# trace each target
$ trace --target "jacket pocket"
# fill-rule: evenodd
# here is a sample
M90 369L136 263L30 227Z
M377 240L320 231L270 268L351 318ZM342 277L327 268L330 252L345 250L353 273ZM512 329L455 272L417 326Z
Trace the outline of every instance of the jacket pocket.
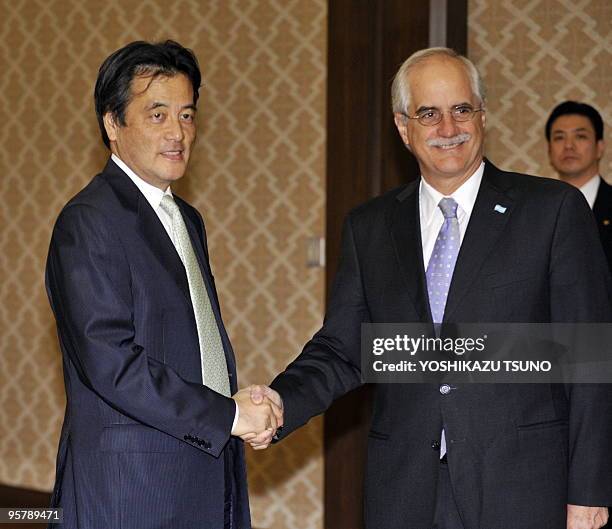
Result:
M544 421L529 424L517 425L517 430L522 431L526 431L543 430L551 428L560 427L568 427L568 419L554 419L556 420Z
M118 424L105 427L100 438L100 447L103 452L117 452L121 453L134 452L145 453L176 452L180 450L181 442L177 439L167 434L146 426L138 424Z
M387 434L380 432L371 429L368 434L368 437L375 439L382 440L388 440L389 438L389 434Z

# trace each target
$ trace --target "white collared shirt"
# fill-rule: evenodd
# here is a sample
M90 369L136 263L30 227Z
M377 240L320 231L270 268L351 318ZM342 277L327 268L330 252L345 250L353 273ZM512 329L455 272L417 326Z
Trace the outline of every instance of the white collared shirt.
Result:
M593 209L594 205L601 181L601 177L598 173L597 175L593 176L589 181L579 188L585 197L591 209Z
M144 196L154 210L169 236L176 249L176 244L172 229L171 219L167 213L160 206L161 201L165 195L173 196L169 185L165 192L157 187L147 182L140 177L133 171L115 154L111 154L111 158L126 174L134 183Z
M444 216L438 205L444 195L435 189L421 177L419 192L419 206L424 267L426 271L439 231L444 223ZM482 162L476 171L454 192L450 196L458 203L457 214L460 231L460 241L462 243L481 183L484 171L484 162Z

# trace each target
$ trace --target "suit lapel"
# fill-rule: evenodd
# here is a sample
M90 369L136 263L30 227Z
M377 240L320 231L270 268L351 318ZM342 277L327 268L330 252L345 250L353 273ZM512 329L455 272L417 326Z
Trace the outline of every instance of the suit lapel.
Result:
M146 199L126 174L115 164L110 160L104 170L103 175L126 209L133 214L135 221L135 229L158 260L160 264L168 273L186 298L187 302L191 305L188 282L183 264L159 218Z
M408 293L422 322L432 321L429 306L423 261L418 200L419 202L419 179L409 184L407 188L398 195L396 206L391 212L389 220L389 227L394 247L407 288Z
M450 321L460 305L462 299L469 290L476 279L484 261L494 248L512 213L514 200L508 196L500 179L501 172L486 161L484 174L459 254L453 275L444 315L444 321Z

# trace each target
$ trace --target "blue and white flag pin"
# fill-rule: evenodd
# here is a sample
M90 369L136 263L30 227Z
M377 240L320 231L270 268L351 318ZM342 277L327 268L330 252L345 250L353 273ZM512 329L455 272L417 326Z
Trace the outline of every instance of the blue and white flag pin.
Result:
M507 208L499 204L496 204L494 208L495 211L499 213L503 214L506 212Z

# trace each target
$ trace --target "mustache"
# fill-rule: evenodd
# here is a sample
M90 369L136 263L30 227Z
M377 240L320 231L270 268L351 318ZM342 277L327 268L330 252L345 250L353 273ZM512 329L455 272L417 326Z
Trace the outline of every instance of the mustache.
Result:
M469 141L471 139L472 135L468 133L462 133L450 138L436 138L427 140L426 143L429 147L446 146L453 145Z

